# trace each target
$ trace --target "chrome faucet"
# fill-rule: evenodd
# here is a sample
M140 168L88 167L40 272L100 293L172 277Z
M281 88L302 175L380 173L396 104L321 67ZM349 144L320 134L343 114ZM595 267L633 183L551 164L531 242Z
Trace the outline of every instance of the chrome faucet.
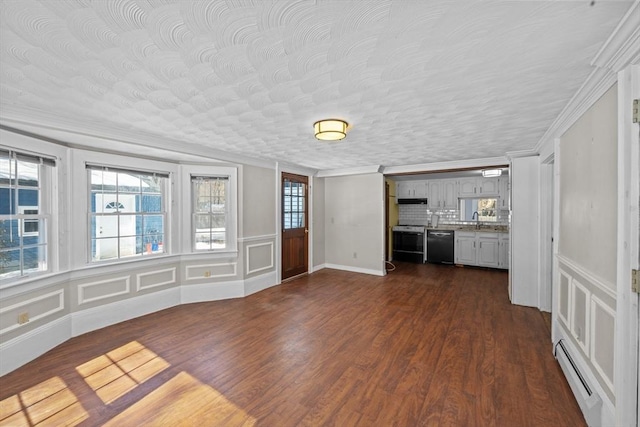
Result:
M478 229L480 228L479 219L479 215L477 211L474 211L472 215L472 220L473 220L475 216L476 222L476 229Z

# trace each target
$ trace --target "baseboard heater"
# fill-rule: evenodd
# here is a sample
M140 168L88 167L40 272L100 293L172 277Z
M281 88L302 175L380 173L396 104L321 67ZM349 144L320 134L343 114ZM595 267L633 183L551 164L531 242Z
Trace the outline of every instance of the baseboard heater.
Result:
M586 421L589 426L599 426L601 423L602 400L596 392L590 386L587 380L580 371L570 354L562 339L560 339L556 344L554 348L554 355L561 367L576 399L582 411Z

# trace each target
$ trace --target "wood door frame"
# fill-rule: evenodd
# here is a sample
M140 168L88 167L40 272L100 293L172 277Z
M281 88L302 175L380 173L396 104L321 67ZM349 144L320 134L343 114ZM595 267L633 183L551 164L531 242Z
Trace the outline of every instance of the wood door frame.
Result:
M280 282L288 280L301 275L307 274L311 272L312 260L311 244L312 238L311 226L312 220L311 215L312 205L312 201L311 177L300 173L288 172L280 170L279 177L277 181L279 198L278 209L278 226L279 254L280 260L278 268L279 272L278 277ZM285 249L284 240L284 211L283 206L284 202L283 187L283 182L286 177L303 180L305 181L306 188L305 207L305 224L306 234L304 242L306 254L305 265L305 271L290 277L284 278L284 264L285 258L284 253Z

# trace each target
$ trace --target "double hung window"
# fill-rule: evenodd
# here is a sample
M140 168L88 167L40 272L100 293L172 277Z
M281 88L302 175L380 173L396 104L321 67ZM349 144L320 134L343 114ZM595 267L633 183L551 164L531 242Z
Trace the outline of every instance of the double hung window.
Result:
M166 246L166 234L167 214L165 197L169 175L165 173L158 173L121 169L87 164L90 206L89 217L90 261L97 261L132 258L164 253Z
M227 224L228 210L229 176L191 176L192 198L193 202L192 215L192 221L193 249L197 251L208 251L226 249L229 241Z
M17 152L0 150L0 279L19 277L48 270L49 246L48 229L50 225L50 189L51 170L56 160Z

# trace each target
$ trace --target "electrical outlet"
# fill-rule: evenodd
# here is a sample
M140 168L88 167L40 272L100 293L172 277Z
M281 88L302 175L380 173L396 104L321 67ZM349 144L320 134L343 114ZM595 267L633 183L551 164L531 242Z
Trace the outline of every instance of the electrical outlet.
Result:
M205 271L204 273L204 277L207 278L209 278L211 276L211 272L209 271Z
M18 314L18 324L24 324L28 322L29 322L29 316L28 312L26 312Z

